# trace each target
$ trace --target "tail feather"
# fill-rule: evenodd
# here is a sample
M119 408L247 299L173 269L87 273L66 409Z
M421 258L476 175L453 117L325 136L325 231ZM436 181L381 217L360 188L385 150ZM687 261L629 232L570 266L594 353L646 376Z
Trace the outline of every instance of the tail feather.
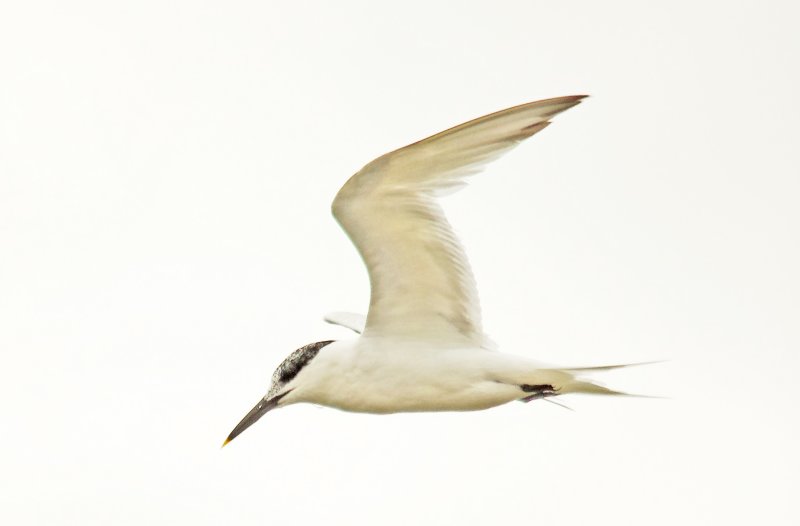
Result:
M590 373L610 370L633 366L655 364L659 361L602 366L560 368L544 369L536 372L543 383L550 383L559 394L577 393L603 395L627 396L649 398L655 398L647 395L642 395L611 389L595 381L577 376L582 373Z
M564 367L560 370L572 372L582 372L601 371L617 369L630 367L656 364L665 362L663 360L654 360L656 361L638 362L623 364L598 366L578 367Z
M610 395L636 396L628 393L611 389L597 383L589 381L574 379L574 380L566 384L559 390L559 394L576 393Z

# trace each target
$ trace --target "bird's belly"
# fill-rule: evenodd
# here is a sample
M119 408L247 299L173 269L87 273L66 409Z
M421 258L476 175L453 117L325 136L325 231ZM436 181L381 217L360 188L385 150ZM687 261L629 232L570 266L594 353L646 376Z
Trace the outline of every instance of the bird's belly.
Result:
M464 411L486 409L518 399L524 395L519 386L500 381L496 373L499 364L506 360L502 355L477 348L430 349L423 345L403 347L369 341L370 346L337 360L335 366L326 369L327 373L316 382L313 389L303 391L302 401L309 402L355 412L382 413L430 411Z
M398 379L387 382L359 382L357 389L339 391L339 395L329 396L319 403L348 411L374 413L417 412L426 411L465 411L486 409L520 398L520 392L518 387L487 380L465 382L461 384L451 381L426 381L417 377L416 381L405 382Z

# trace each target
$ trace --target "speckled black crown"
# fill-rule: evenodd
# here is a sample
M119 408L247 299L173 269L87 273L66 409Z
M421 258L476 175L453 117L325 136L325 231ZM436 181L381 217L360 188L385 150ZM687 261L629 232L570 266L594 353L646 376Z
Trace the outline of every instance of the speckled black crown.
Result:
M314 358L323 347L333 342L333 340L312 343L302 347L291 353L278 367L274 373L272 379L273 387L285 384L293 379L299 372L304 367Z

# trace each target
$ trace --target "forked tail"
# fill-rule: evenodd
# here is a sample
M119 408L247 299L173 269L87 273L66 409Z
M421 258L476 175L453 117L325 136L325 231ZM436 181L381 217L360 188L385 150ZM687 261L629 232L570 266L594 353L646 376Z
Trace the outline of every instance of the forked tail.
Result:
M650 397L611 389L595 381L581 377L586 374L633 366L653 364L659 362L643 362L639 363L592 367L557 368L540 369L536 371L536 384L522 384L523 391L529 394L519 399L523 401L530 401L535 399L571 393L576 393L606 395L617 395L641 397Z

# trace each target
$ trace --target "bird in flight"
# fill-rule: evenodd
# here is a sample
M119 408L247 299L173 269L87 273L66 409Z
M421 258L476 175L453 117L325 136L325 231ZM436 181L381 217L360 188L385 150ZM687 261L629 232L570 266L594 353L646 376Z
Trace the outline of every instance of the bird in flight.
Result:
M272 409L298 403L313 403L349 411L381 414L400 412L481 410L516 400L528 401L571 393L614 395L624 394L580 377L585 371L623 367L557 368L525 357L497 352L483 332L477 290L466 256L436 199L465 185L465 179L547 126L554 116L580 103L584 95L553 98L520 105L475 119L384 155L367 164L344 184L332 203L333 214L356 247L368 269L371 291L367 317L349 313L333 313L325 321L350 328L360 334L355 340L314 342L294 351L275 370L267 393L228 435L223 447Z

